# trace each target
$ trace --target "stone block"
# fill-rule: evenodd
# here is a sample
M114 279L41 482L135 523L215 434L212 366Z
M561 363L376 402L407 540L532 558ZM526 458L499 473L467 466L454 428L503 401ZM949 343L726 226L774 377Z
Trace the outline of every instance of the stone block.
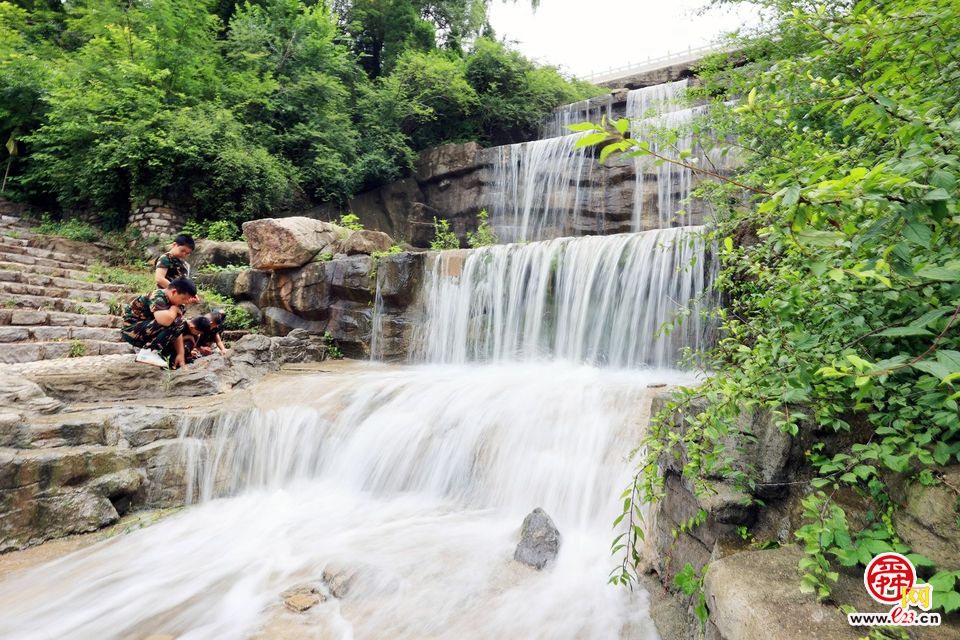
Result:
M5 364L14 364L35 361L42 358L42 349L41 345L34 343L20 343L18 344L6 344L0 345L0 363Z
M361 254L370 255L374 253L387 251L393 244L393 239L388 235L380 231L366 230L361 230L350 233L350 236L339 244L339 250L349 256Z
M18 309L15 309L10 316L10 324L25 325L30 325L47 324L47 311L30 311Z
M44 341L69 340L72 336L72 331L71 327L59 326L38 326L30 329L33 339L40 341Z
M414 176L420 182L435 180L454 174L460 174L477 168L480 147L475 141L463 144L448 144L430 148L419 153Z
M109 355L132 354L136 350L130 344L123 342L104 342L99 345L99 355Z
M373 301L376 285L372 259L366 255L356 255L350 257L334 260L324 263L327 280L330 284L330 290L334 296L353 301Z
M109 342L118 341L120 338L120 331L110 328L84 327L77 327L72 329L72 337L76 339Z
M271 278L270 272L259 270L249 269L238 273L234 283L234 288L231 296L238 300L258 302L262 294L267 287Z
M26 327L6 326L0 326L0 343L8 343L25 341L29 339L30 333Z

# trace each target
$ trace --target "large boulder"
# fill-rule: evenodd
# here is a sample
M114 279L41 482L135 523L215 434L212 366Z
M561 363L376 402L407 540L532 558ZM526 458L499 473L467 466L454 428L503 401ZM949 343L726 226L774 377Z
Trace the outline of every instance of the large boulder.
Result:
M415 176L418 181L424 182L462 173L478 168L478 155L481 149L475 141L461 144L449 144L433 147L420 152L417 162Z
M243 224L243 232L248 242L250 250L250 265L255 269L274 269L295 268L305 265L321 252L347 236L348 231L331 223L304 217L291 217L289 218L268 218L250 221Z
M552 520L542 509L538 507L525 517L521 530L521 540L515 551L514 559L522 563L539 570L555 559L558 553L561 536Z
M247 243L242 241L222 242L203 239L198 239L194 250L187 259L191 267L191 272L194 273L206 266L211 265L222 267L237 265L245 265L249 263L250 252Z
M346 254L349 256L360 254L364 254L369 255L374 253L387 251L393 244L393 239L387 234L381 231L367 230L353 231L339 246L339 252Z
M419 291L423 279L426 253L418 253L404 252L397 254L385 256L379 260L377 269L379 277L381 297L387 302L402 306L411 304Z

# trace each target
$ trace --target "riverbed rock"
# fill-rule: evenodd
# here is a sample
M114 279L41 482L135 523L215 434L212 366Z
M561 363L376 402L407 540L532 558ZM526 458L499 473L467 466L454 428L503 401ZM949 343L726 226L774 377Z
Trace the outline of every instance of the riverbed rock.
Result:
M31 396L33 405L40 407L60 406L59 401L121 400L175 397L194 397L219 394L235 387L248 384L258 377L286 363L320 361L325 353L319 338L300 330L283 337L270 338L262 335L248 335L235 342L228 357L217 354L202 358L182 369L168 370L135 363L133 354L40 361L7 367L9 374L17 377L36 394L39 388L39 396Z
M255 269L280 269L300 267L308 263L319 253L349 235L348 231L331 223L304 217L297 216L288 218L268 218L244 222L243 231L249 245L251 267Z
M279 595L284 599L284 605L290 610L297 613L301 613L326 600L326 596L323 591L321 585L314 583L304 583L288 588Z
M558 553L561 537L559 532L549 515L543 509L538 507L525 517L521 530L521 539L514 553L514 559L533 568L540 570L555 559Z
M388 250L394 243L393 239L387 234L381 231L369 230L359 230L353 232L344 240L338 244L339 252L343 253L349 256L360 254L370 255L376 252L383 252Z
M5 372L0 373L0 406L12 412L16 410L23 410L42 413L52 413L62 408L62 403L48 396L39 385L16 372L15 367L8 367Z

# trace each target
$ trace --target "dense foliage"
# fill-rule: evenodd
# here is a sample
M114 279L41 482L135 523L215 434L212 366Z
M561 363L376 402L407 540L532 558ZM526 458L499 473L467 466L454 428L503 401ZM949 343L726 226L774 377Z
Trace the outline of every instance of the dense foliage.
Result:
M438 143L473 140L500 143L530 139L552 107L599 93L597 88L565 79L555 69L539 67L487 36L486 0L340 0L333 6L308 0L133 0L69 0L62 2L0 1L0 158L5 176L2 195L62 210L92 209L120 220L133 203L156 196L184 204L197 218L242 221L279 207L341 201L358 191L397 178L412 167L416 151Z
M716 144L739 154L741 165L734 175L701 188L719 210L716 238L722 264L719 283L729 303L719 314L722 338L706 357L714 374L700 387L680 395L673 407L707 407L689 412L688 425L677 431L662 415L647 440L636 484L626 492L625 515L635 516L638 503L657 499L663 489L655 459L683 450L684 474L689 484L707 492L707 477L726 476L756 494L758 480L750 469L734 469L729 442L751 439L736 423L741 410L769 410L782 431L804 439L812 479L801 487L806 524L795 534L805 550L802 588L828 599L840 568L865 564L877 552L893 550L908 554L934 588L934 606L949 612L960 608L960 571L937 558L913 553L897 530L899 503L889 489L892 480L934 485L943 483L943 469L960 461L960 212L957 204L960 164L960 4L933 0L869 0L815 5L802 0L767 2L775 18L772 29L741 43L748 65L735 67L720 59L705 67L703 96L715 101L710 129L718 133ZM604 152L650 153L646 144L625 138L626 123L617 123L605 132L593 132L585 144L608 142ZM710 173L711 167L697 166L687 152L669 158ZM629 531L627 550L637 541L637 531ZM960 499L960 487L941 485Z

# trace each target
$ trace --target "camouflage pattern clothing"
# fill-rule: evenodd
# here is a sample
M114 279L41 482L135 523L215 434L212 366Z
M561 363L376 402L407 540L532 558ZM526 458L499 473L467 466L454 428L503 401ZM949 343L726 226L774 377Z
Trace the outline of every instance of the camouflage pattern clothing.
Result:
M195 351L197 347L197 338L190 333L189 329L185 328L183 332L183 339L185 363L189 364L193 362L197 359L198 355ZM176 357L176 348L171 340L161 352L161 356L169 362L172 362Z
M161 351L183 333L185 324L182 312L172 324L164 326L155 320L154 314L159 311L168 310L173 306L162 289L157 289L151 293L139 296L124 308L124 325L121 331L122 338L131 345Z
M155 268L162 268L167 269L165 277L169 282L179 278L189 277L189 267L186 262L179 258L172 255L168 252L160 256L156 262Z

